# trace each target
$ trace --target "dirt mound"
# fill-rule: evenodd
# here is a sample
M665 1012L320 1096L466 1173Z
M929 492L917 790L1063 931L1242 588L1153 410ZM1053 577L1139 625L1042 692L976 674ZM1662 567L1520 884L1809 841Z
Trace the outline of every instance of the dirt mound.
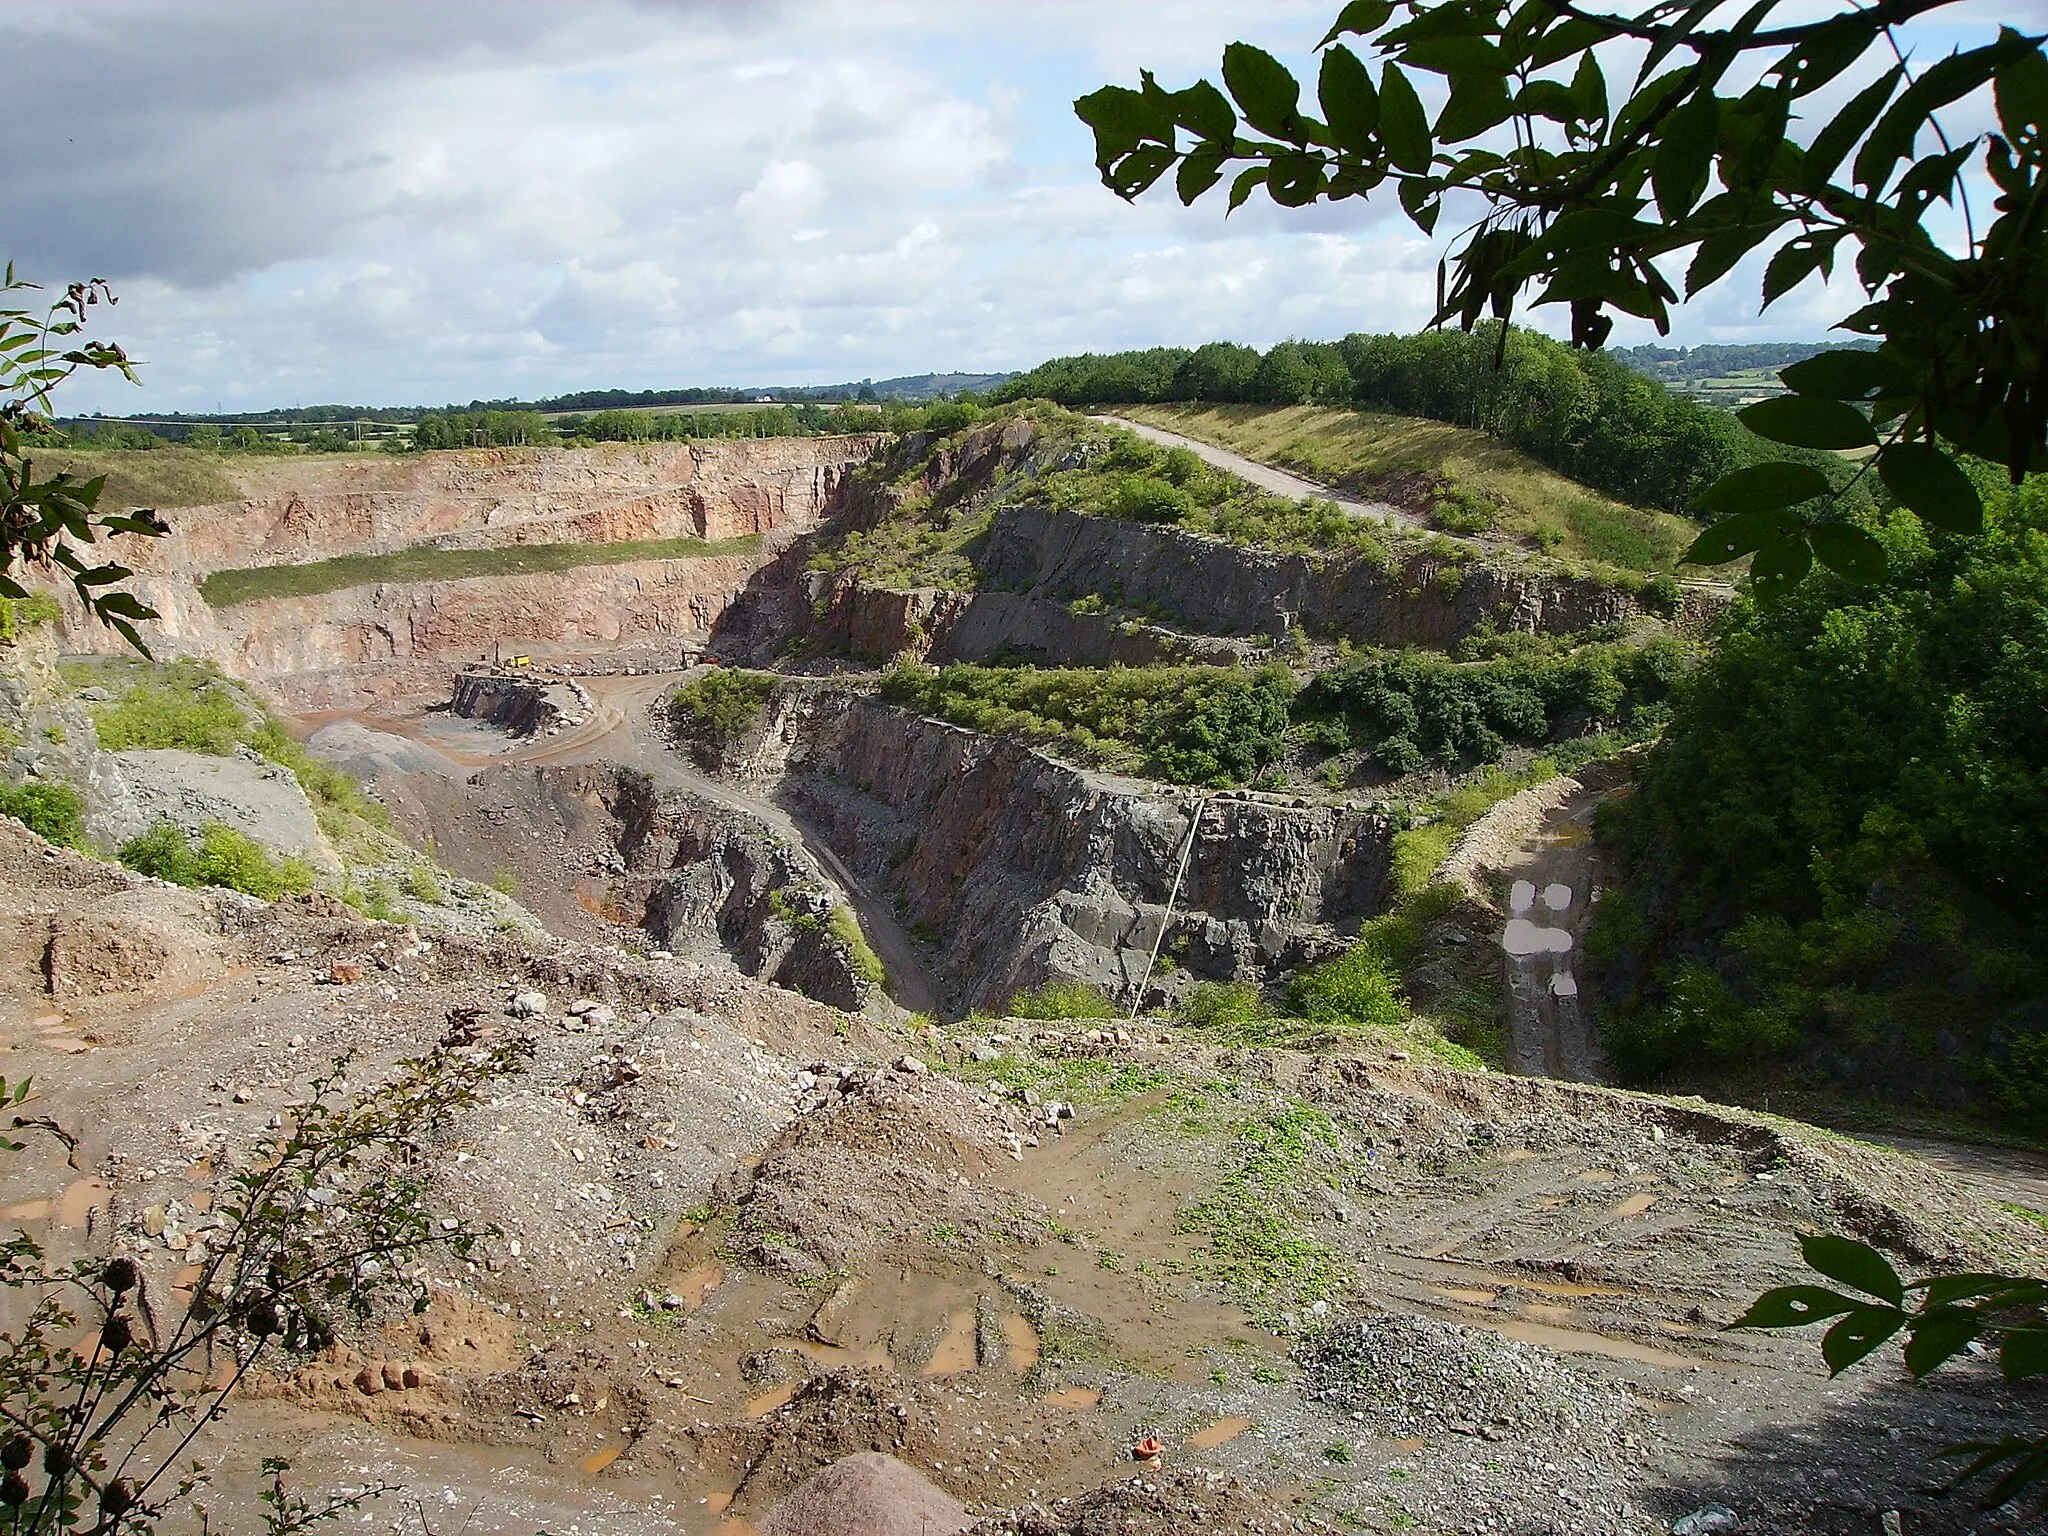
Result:
M967 1510L904 1463L883 1453L865 1452L846 1457L817 1472L775 1506L761 1523L762 1536L953 1536L971 1524Z
M1308 1529L1286 1509L1239 1479L1191 1469L1124 1480L1041 1508L1036 1506L985 1519L969 1528L969 1536L1188 1536L1192 1533L1285 1532Z
M856 1267L888 1242L946 1225L977 1245L1019 1234L1026 1214L1017 1199L987 1186L987 1175L1001 1156L1022 1145L1025 1128L1016 1105L922 1068L837 1070L819 1062L807 1111L775 1142L753 1170L736 1169L720 1190L737 1209L735 1239L751 1262L791 1278L817 1279Z
M881 1370L843 1370L825 1372L802 1384L784 1404L760 1420L710 1429L699 1440L708 1460L736 1457L745 1470L730 1502L735 1513L750 1514L770 1508L802 1486L819 1470L864 1451L929 1465L937 1442L932 1413L893 1373Z

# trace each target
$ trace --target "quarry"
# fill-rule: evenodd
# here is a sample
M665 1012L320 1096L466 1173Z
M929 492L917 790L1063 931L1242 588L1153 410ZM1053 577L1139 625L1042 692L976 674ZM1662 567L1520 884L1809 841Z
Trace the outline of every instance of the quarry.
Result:
M252 1487L247 1447L285 1456L309 1487L382 1487L374 1518L434 1532L790 1533L840 1479L919 1477L898 1494L936 1532L1404 1531L1490 1533L2006 1531L2028 1518L1937 1496L1935 1452L2041 1414L2042 1392L1978 1357L1917 1383L1888 1355L1831 1379L1808 1337L1725 1331L1763 1289L1807 1281L1801 1234L1855 1236L1914 1273L2048 1265L2048 1158L1930 1137L1903 1149L1755 1109L1614 1087L1578 964L1607 872L1593 826L1621 799L1674 677L1732 595L1723 584L1617 567L1444 517L1440 487L1318 484L1163 425L1131 427L1029 401L950 430L240 460L234 498L186 507L135 555L134 591L162 614L145 661L67 595L0 645L0 711L13 783L69 785L81 807L75 848L0 817L6 1071L79 1140L8 1164L3 1213L61 1257L132 1256L159 1295L188 1294L231 1182L332 1061L366 1084L424 1052L520 1041L522 1054L416 1152L424 1208L476 1226L475 1247L428 1260L424 1311L367 1318L241 1382L194 1446L225 1492ZM1481 669L1504 658L1553 669L1515 695L1479 772L1386 701L1408 666ZM178 848L238 833L271 883L184 879L116 853L162 828ZM1369 1018L1316 1000L1365 944L1391 956L1400 1006ZM1173 514L1100 490L1113 472L1184 492Z

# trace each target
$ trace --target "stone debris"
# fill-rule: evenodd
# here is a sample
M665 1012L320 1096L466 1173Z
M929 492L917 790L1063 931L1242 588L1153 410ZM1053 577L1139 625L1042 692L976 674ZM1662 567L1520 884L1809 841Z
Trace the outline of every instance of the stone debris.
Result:
M1305 1389L1312 1398L1351 1412L1380 1431L1398 1437L1456 1433L1490 1439L1552 1434L1577 1436L1618 1426L1632 1413L1627 1395L1579 1372L1550 1352L1485 1331L1420 1316L1384 1314L1343 1321L1305 1340L1295 1353L1306 1374Z

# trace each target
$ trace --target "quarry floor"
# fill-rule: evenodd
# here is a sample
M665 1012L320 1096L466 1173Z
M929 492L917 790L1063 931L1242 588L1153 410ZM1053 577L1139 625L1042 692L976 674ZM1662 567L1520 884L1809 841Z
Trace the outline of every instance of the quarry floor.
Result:
M501 1229L474 1266L447 1265L426 1324L402 1318L245 1392L207 1445L224 1488L248 1485L253 1448L288 1455L309 1485L391 1484L369 1521L418 1531L746 1532L812 1469L855 1450L889 1450L1005 1530L1202 1530L1216 1507L1264 1529L1658 1532L1705 1505L1728 1505L1755 1531L1871 1532L1895 1508L1912 1531L2021 1529L1930 1493L1934 1449L2048 1418L2044 1393L2009 1393L1977 1362L1913 1386L1892 1363L1827 1380L1812 1340L1721 1333L1759 1289L1803 1278L1795 1234L1823 1228L1880 1236L1927 1265L2048 1264L2048 1237L1926 1161L1751 1115L1556 1081L1427 1069L1393 1055L1216 1050L1153 1024L1122 1033L1047 1025L1005 1040L855 1019L739 977L611 948L601 919L558 943L421 937L316 899L277 904L176 890L56 851L0 825L0 918L17 930L0 993L6 1076L35 1078L41 1110L83 1133L76 1159L22 1159L5 1172L5 1211L62 1252L128 1248L168 1287L182 1258L149 1234L151 1208L193 1225L265 1125L333 1054L359 1052L364 1076L440 1037L461 1008L535 1035L534 1062L446 1138L432 1200ZM616 678L584 730L498 753L491 733L439 717L364 722L441 755L448 785L485 761L625 760L695 779L646 734L639 712L668 679ZM1066 1496L1094 1499L1033 1527L997 1513ZM513 992L538 986L552 1005L524 1027L503 1014ZM1165 1442L1165 1467L1131 1476L1130 1446L1148 1434ZM420 1388L379 1389L381 1362L424 1364ZM561 1011L578 994L610 1008L594 1027ZM466 834L446 817L428 826L449 858ZM531 881L562 879L534 849Z

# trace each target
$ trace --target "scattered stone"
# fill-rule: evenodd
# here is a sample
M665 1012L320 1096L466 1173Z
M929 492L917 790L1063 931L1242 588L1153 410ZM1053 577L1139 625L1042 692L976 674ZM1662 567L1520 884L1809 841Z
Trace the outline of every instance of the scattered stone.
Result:
M1741 1522L1733 1511L1722 1505L1709 1504L1673 1522L1671 1529L1672 1536L1716 1536L1738 1530ZM1885 1527L1888 1536L1896 1536L1898 1515L1894 1512L1888 1512Z
M506 1010L509 1015L516 1018L541 1018L547 1016L549 1009L548 1000L544 994L536 991L522 991L514 994Z
M337 962L329 968L329 980L334 984L340 985L358 983L364 978L364 969L360 964Z
M760 1523L763 1536L955 1536L972 1522L966 1508L899 1459L880 1452L862 1452L842 1458L818 1470L776 1504Z
M921 1059L911 1055L904 1055L895 1063L897 1070L914 1076L926 1073L929 1069Z

